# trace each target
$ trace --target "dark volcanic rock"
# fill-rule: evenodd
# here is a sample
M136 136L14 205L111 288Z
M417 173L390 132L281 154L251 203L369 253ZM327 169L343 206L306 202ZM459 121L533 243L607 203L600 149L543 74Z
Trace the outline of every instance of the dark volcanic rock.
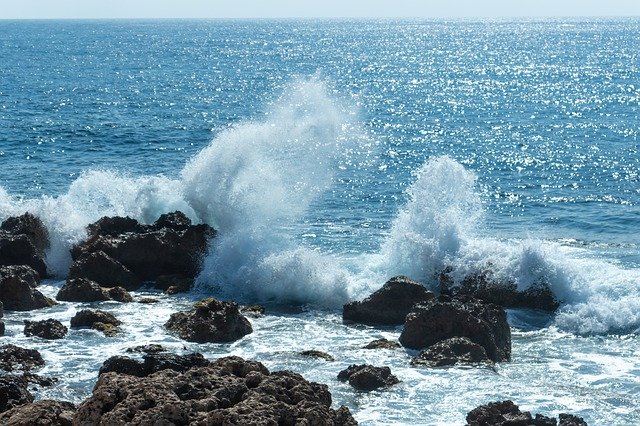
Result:
M73 248L72 255L75 261L72 267L74 276L90 278L105 287L119 285L127 289L133 289L143 281L155 281L159 277L165 275L178 275L188 278L194 278L199 271L202 257L207 251L209 239L215 235L215 231L208 225L192 225L189 219L180 211L161 216L153 225L143 225L130 218L103 218L89 226L89 236L86 241ZM90 254L103 252L90 263L82 259L90 259ZM135 277L135 281L128 281L129 271ZM100 264L99 273L93 270L95 264ZM110 271L116 271L116 275L110 275Z
M96 282L83 278L76 278L67 280L56 296L56 299L60 301L81 302L91 302L111 300L122 302L129 302L134 301L132 297L125 289L121 287L103 288Z
M0 266L19 265L25 265L29 266L33 269L42 277L47 276L46 265L44 261L44 252L48 245L48 234L40 219L28 213L26 213L21 216L8 218L0 226Z
M331 396L326 385L308 382L300 375L286 371L270 373L262 364L243 360L237 357L226 357L203 367L194 367L182 372L167 369L141 377L109 372L100 375L92 395L79 406L74 419L74 424L186 424L289 425L357 425L347 408L342 407L336 411L331 408Z
M344 305L343 310L343 319L346 320L365 324L380 325L399 325L403 323L407 314L416 303L430 300L434 298L434 294L418 283L402 276L391 278L391 279L385 283L381 289L375 292L361 302L355 301Z
M371 342L367 344L364 348L365 349L396 349L401 347L401 346L398 342L387 340L389 339L381 338L383 339L378 339Z
M240 312L235 302L224 302L209 298L196 303L191 311L174 313L165 324L166 328L185 340L199 343L210 342L228 342L237 340L252 332L251 324Z
M113 372L141 377L147 376L158 371L169 369L180 372L186 371L192 368L208 366L211 363L199 353L193 353L185 355L178 355L170 353L147 353L144 357L144 361L142 362L128 357L116 356L111 357L105 361L99 371L99 375L109 372Z
M70 402L49 400L40 400L35 402L17 406L0 414L0 424L10 426L44 425L57 426L72 426L73 417L76 410L76 406Z
M28 390L28 382L23 377L11 375L0 376L0 412L3 412L20 405L33 402L34 398Z
M56 305L55 301L45 296L35 288L39 282L39 277L38 273L28 266L22 265L14 265L12 266L0 266L0 300L6 310L26 311Z
M128 290L136 290L142 285L141 281L130 271L126 267L103 251L99 250L94 252L85 253L78 258L72 265L68 274L68 280L82 278L96 282L102 287L122 287Z
M192 287L194 282L194 278L190 277L186 277L182 275L176 274L171 275L162 275L157 277L156 282L156 288L162 290L168 294L174 294L182 292L188 292Z
M458 364L468 364L491 363L487 356L485 349L478 344L474 343L466 337L455 337L438 342L428 348L412 359L411 365L423 365L431 367L435 367L448 366Z
M41 355L37 350L23 348L10 344L0 346L0 369L10 372L16 370L22 370L26 371L43 366L44 365L44 361Z
M413 349L424 349L440 341L455 337L465 337L484 348L489 359L495 362L509 361L511 352L511 335L505 312L502 308L496 305L483 303L476 299L450 299L443 297L438 300L434 300L415 306L411 313L407 316L404 328L398 341L404 346Z
M364 364L362 365L352 365L338 374L338 379L342 381L348 381L350 385L359 390L368 391L384 387L388 387L400 382L396 376L392 375L389 367L377 367L370 365Z
M107 312L99 310L92 310L86 309L79 312L73 317L72 317L70 322L72 328L81 327L88 327L102 332L108 336L114 336L118 331L118 327L122 323L114 316Z
M161 352L165 352L166 350L162 345L156 344L146 344L148 345L143 345L132 347L126 349L126 352L131 353L148 353L146 354Z
M449 276L451 272L447 270L440 274L440 293L452 296L471 296L489 303L497 304L506 308L521 308L536 309L548 311L554 311L559 307L559 303L546 283L534 285L524 290L518 290L516 283L507 281L501 281L491 278L490 270L468 275L457 286Z
M520 411L519 407L510 400L489 403L478 407L468 413L466 418L467 426L516 426L520 425L525 426L554 426L558 424L556 419L537 414L533 418L530 412L524 412ZM568 414L559 414L560 426L588 426L582 418Z
M51 340L64 338L68 331L68 328L59 321L54 319L46 319L48 320L36 321L24 320L25 327L24 328L24 332L25 336L35 336Z

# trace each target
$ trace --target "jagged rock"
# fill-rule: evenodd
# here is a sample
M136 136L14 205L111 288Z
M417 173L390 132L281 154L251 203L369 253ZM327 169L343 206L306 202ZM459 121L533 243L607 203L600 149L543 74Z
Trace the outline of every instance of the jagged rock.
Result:
M307 350L300 352L300 355L310 357L323 359L327 361L335 361L334 357L324 352L317 350Z
M361 302L355 301L344 305L343 310L343 318L344 320L373 325L399 325L403 323L407 314L416 303L430 300L435 297L433 293L429 291L422 285L403 276L398 276L391 279L384 284L382 288L372 294Z
M23 348L10 344L0 346L0 369L10 372L16 370L28 371L34 368L40 367L44 365L44 361L41 355L37 350Z
M364 349L396 349L401 347L401 345L397 342L388 340L388 339L383 338L372 341L365 346L364 345Z
M47 276L46 265L44 261L44 251L48 246L48 234L40 219L28 213L26 213L21 216L8 218L0 226L0 266L19 265L27 265L37 272L42 278Z
M76 410L76 406L70 402L49 400L40 400L35 402L22 405L18 405L11 409L0 414L0 424L10 426L44 425L59 426L72 426L73 417Z
M72 317L70 322L72 328L81 327L88 327L102 332L107 336L112 336L118 333L118 327L122 323L114 316L107 312L99 310L92 310L86 309L76 313L75 317Z
M179 355L168 353L148 353L143 358L143 362L127 357L119 356L114 356L106 360L100 369L99 374L103 374L109 372L114 372L136 376L143 377L162 370L169 369L180 372L183 372L196 367L203 367L211 364L199 353L193 353L185 355Z
M450 299L446 297L439 298L422 304L416 305L406 319L405 325L399 339L400 343L404 346L413 349L424 349L440 341L455 337L465 337L484 348L489 359L495 362L508 361L511 353L511 334L505 311L497 305L484 303L476 299L469 298L463 299Z
M82 260L92 253L103 252L107 258L101 255L99 259L104 263L109 257L132 273L136 278L138 283L145 281L156 281L159 276L168 275L180 275L187 278L194 278L200 270L201 259L207 251L209 239L215 235L215 231L206 224L192 225L189 219L180 211L163 215L153 225L143 225L130 218L103 218L88 227L89 233L88 239L72 249L72 256L75 262L71 269L79 276L90 276L91 268L83 266ZM120 285L128 289L136 286L134 282L121 283L122 278L110 281L109 277L101 278L95 274L91 277L102 286ZM118 269L123 273L123 269L111 262L107 270Z
M96 282L83 278L68 279L56 295L56 299L60 301L81 302L91 302L112 300L122 302L129 302L134 301L132 297L125 289L121 287L103 288Z
M250 323L240 312L236 303L219 301L212 298L208 298L196 303L191 311L174 313L165 324L166 328L185 340L199 343L210 342L228 342L240 339L253 331Z
M440 293L452 296L469 296L507 308L521 308L536 309L548 311L554 311L559 307L559 303L550 288L545 284L534 285L524 290L519 290L516 283L508 281L501 281L491 278L491 271L483 271L468 275L457 285L450 275L453 270L447 269L440 274Z
M0 412L6 411L18 406L32 402L33 402L34 398L28 390L28 382L23 377L11 375L0 376Z
M418 355L411 360L411 365L422 365L432 367L436 367L449 366L457 364L468 364L491 363L487 356L485 349L481 346L465 337L455 337L438 342L424 350Z
M37 272L30 267L25 265L0 266L0 300L6 310L26 311L36 309L53 306L57 303L44 295L36 289L40 278Z
M348 381L350 385L359 390L369 391L383 387L388 387L400 382L396 376L391 374L391 371L389 367L377 367L370 365L365 364L361 365L352 365L338 374L338 379L342 381Z
M489 403L478 407L469 412L466 417L467 426L514 426L518 425L527 426L554 426L558 424L556 419L537 414L533 418L530 412L524 412L520 411L519 407L510 400ZM569 414L560 414L560 426L587 426L583 419Z
M142 283L140 279L125 267L124 265L105 253L104 251L99 250L94 252L83 253L72 265L68 274L68 281L75 279L81 278L98 283L100 287L121 287L130 290L135 290L140 287Z
M126 352L131 353L145 353L149 354L150 353L165 352L166 350L162 345L156 344L148 344L146 345L142 345L129 348L126 349Z
M35 336L51 340L64 338L68 331L68 328L59 321L54 319L46 319L48 320L36 321L24 320L25 327L24 328L24 332L25 336Z
M194 367L182 372L166 369L141 377L109 372L100 375L92 395L79 406L74 419L74 424L219 424L352 425L357 424L347 409L343 407L337 410L331 409L331 396L326 385L308 382L298 374L287 372L270 372L260 363L246 361L237 357L225 357L203 367Z
M45 377L32 373L28 371L24 371L21 375L28 383L43 387L50 387L57 383L59 379L50 377Z

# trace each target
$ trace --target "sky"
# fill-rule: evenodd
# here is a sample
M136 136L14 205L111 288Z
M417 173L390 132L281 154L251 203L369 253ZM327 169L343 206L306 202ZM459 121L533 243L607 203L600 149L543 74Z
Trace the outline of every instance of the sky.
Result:
M336 17L362 18L385 17L428 18L481 18L524 17L562 17L627 16L640 17L640 0L438 0L434 1L418 0L207 0L0 0L0 19L44 19L83 18L102 19L125 18L293 18Z

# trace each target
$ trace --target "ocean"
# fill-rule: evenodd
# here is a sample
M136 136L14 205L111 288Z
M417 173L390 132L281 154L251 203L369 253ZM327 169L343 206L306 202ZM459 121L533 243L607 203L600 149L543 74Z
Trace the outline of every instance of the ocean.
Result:
M39 373L61 379L54 387L41 389L35 396L79 402L91 394L102 361L134 345L157 342L177 352L199 351L209 358L232 354L263 362L270 370L290 369L330 387L335 405L347 405L361 424L463 424L466 413L480 404L508 399L533 412L548 415L571 412L596 425L640 425L640 141L640 19L520 20L278 20L0 21L0 220L29 210L43 220L52 238L46 264L55 277L44 282L42 291L54 298L70 266L69 248L84 238L86 225L104 216L127 215L149 224L162 213L181 210L197 223L206 222L218 230L193 292L169 297L147 289L134 294L159 298L157 305L101 303L125 322L121 335L108 339L90 330L74 330L62 341L44 341L22 335L22 320L54 318L67 322L82 305L67 303L27 313L5 312L7 332L2 341L40 350L47 364ZM435 290L437 273L448 265L467 273L485 269L524 288L539 282L548 285L562 305L555 314L508 309L513 336L513 361L486 368L427 369L410 367L411 350L362 350L367 342L382 337L397 339L402 329L342 324L341 305L367 296L394 275L406 275ZM191 344L169 335L161 327L171 314L206 296L267 305L267 316L251 319L255 332L233 344ZM348 364L388 365L403 383L386 390L361 394L335 378ZM335 363L301 357L300 350L320 349L336 357Z

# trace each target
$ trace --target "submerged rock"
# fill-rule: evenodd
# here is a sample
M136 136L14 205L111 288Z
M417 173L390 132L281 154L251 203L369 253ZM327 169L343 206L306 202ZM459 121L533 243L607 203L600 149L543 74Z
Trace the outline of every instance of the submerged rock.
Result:
M401 346L398 342L387 340L389 339L387 339L383 338L372 341L365 346L364 345L364 349L396 349L401 347Z
M455 337L465 337L484 348L489 359L495 362L509 361L511 352L511 334L505 311L497 305L484 303L476 299L450 299L445 296L425 303L416 305L406 319L405 325L399 339L400 343L404 346L413 349L424 349L441 341Z
M507 308L519 308L536 309L548 311L555 311L560 305L548 285L540 283L523 290L519 290L515 282L493 279L489 270L467 275L457 286L450 276L452 270L444 270L440 276L440 293L452 296L469 296Z
M466 417L467 426L512 426L517 425L530 426L554 426L558 424L556 419L537 414L533 418L530 412L526 411L522 412L517 405L510 400L489 403L478 407L469 412ZM568 414L559 414L559 426L587 426L587 424L582 418Z
M422 365L432 367L436 367L449 366L459 364L474 364L485 363L490 364L491 362L488 358L485 350L482 346L473 342L465 337L455 337L438 342L422 351L410 361L412 365Z
M192 279L199 273L202 257L206 254L209 239L215 236L215 231L206 224L192 225L190 221L181 211L162 215L153 225L143 225L130 218L103 218L88 227L89 235L87 240L73 248L72 253L75 262L72 266L70 276L89 278L104 287L121 286L128 290L136 289L144 281L156 281L159 277L172 275Z
M300 355L308 357L323 359L327 361L335 361L334 357L327 353L317 350L307 350L300 352Z
M326 385L309 382L296 373L286 371L270 373L261 363L246 361L237 357L225 357L203 367L190 368L182 372L166 369L141 377L109 372L100 375L91 397L80 404L74 418L74 424L238 424L264 424L357 425L346 406L337 410L331 409L331 396Z
M423 285L403 276L398 276L391 279L384 284L382 288L378 290L362 301L356 301L348 303L343 308L343 318L344 320L373 325L399 325L404 323L406 315L411 311L411 309L416 303L428 301L434 298L434 294L426 289Z
M59 321L54 319L48 319L46 320L36 321L24 320L25 327L24 328L24 332L25 336L36 336L42 338L51 340L64 338L68 331L68 328Z
M35 288L39 285L40 275L30 267L25 265L13 265L11 266L0 266L0 300L6 310L25 311L47 307L55 305L55 301L45 296Z
M19 265L27 265L37 272L42 278L47 276L46 265L44 261L45 250L49 245L48 234L46 229L39 218L29 213L26 213L20 216L7 218L0 226L0 266Z
M42 425L65 426L71 426L76 409L75 405L69 402L64 401L44 400L40 400L35 402L22 405L17 404L11 409L0 414L0 424L17 426L28 425Z
M191 311L174 313L165 324L166 328L185 340L199 343L212 342L228 342L237 340L253 331L250 323L240 312L236 303L219 301L213 298L209 298L195 303Z
M361 365L352 365L338 374L338 379L342 381L348 381L350 385L359 390L369 391L384 387L388 387L400 382L396 376L391 374L391 371L389 367L377 367L370 365L365 364Z

